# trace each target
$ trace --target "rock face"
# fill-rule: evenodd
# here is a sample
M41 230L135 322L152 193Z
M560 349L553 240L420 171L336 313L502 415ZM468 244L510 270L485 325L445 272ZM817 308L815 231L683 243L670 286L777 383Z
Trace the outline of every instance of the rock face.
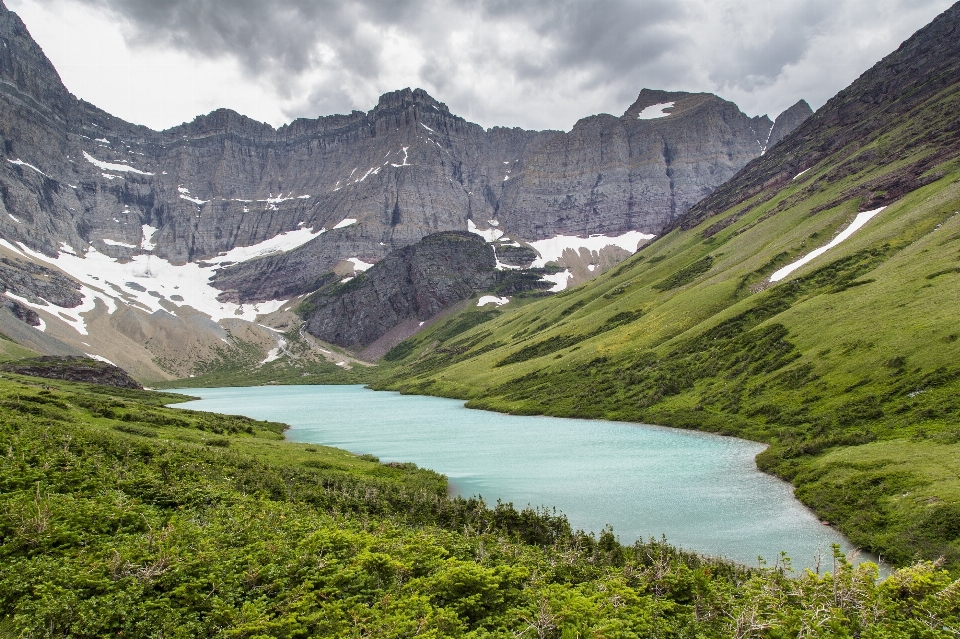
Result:
M15 317L28 325L36 327L41 325L40 317L35 311L12 299L0 299L0 307L4 308L8 311Z
M83 300L78 283L59 272L31 262L4 257L0 257L0 294L8 292L32 302L40 302L44 300L63 308L73 308L80 305Z
M313 295L305 303L306 328L309 333L326 341L348 347L361 347L369 345L403 321L414 317L423 322L457 302L471 297L477 292L490 289L497 281L496 261L493 248L477 235L464 232L444 232L431 235L415 244L396 251L354 279Z
M813 114L813 110L805 100L800 100L795 104L778 116L771 129L769 136L765 145L765 150L769 149L778 143Z
M208 259L238 246L249 246L301 228L328 231L295 250L222 268L214 283L231 301L248 302L287 298L314 290L318 278L347 257L373 262L436 231L465 230L470 219L483 230L491 219L510 237L530 241L558 235L618 234L632 229L656 234L761 152L758 140L769 132L769 118L747 118L734 104L711 95L644 90L623 116L599 115L580 120L569 133L500 128L486 130L450 113L447 107L419 89L384 94L372 111L297 120L278 129L223 109L162 132L126 123L72 96L18 17L0 4L0 131L4 144L0 173L0 236L52 257L65 248L83 253L91 248L117 259L148 253L177 264ZM649 119L642 112L649 106L673 103L660 117ZM357 223L334 228L348 219Z
M85 357L65 356L59 357L48 356L24 360L0 366L0 370L23 375L45 378L106 385L122 388L142 390L142 386L128 375L123 369L108 363Z

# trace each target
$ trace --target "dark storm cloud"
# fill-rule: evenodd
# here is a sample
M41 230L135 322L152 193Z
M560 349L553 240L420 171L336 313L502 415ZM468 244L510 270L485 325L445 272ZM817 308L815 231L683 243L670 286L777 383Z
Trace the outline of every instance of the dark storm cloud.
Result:
M650 63L663 53L682 45L681 39L662 30L664 24L681 21L685 11L677 3L664 0L618 0L549 2L460 1L444 3L427 0L363 0L349 3L336 0L281 0L267 3L260 0L76 0L109 11L123 18L131 29L126 35L132 45L151 46L161 42L186 51L210 57L231 56L256 75L295 74L323 64L345 67L363 77L375 77L380 70L381 43L363 30L366 25L379 29L391 27L420 42L425 49L435 51L446 30L457 28L460 21L481 18L492 31L518 21L555 45L555 57L538 62L497 50L491 43L473 42L473 54L496 57L522 80L579 68L595 67L615 76L622 69ZM444 84L442 55L425 69L437 84ZM316 50L319 43L337 52L334 60L321 61Z
M879 34L902 15L924 13L925 22L950 3L943 0L796 0L773 3L762 0L391 0L72 0L103 9L119 17L128 43L149 48L159 43L212 59L232 59L291 102L283 108L290 115L310 115L370 107L371 93L401 88L405 84L420 85L478 118L498 119L513 112L498 104L489 87L509 87L514 100L545 94L571 96L592 91L626 107L641 87L718 91L756 98L754 107L788 105L803 97L820 103L857 75L846 70L822 73L823 95L809 95L815 71L795 72L792 81L808 94L760 97L763 90L777 92L788 69L806 60L816 39L842 41L842 30L858 29L862 39L874 23ZM837 61L860 73L877 59ZM410 59L421 60L402 74L392 72ZM407 53L396 51L397 40L405 43Z
M246 69L255 74L278 73L298 74L316 64L315 45L319 39L331 43L343 63L351 65L357 74L370 75L377 72L376 45L358 34L358 27L375 15L395 17L401 15L406 2L350 4L332 0L310 0L275 2L256 0L77 0L86 4L106 9L122 17L132 29L126 35L130 44L145 46L163 43L185 51L212 57L230 56L236 58Z

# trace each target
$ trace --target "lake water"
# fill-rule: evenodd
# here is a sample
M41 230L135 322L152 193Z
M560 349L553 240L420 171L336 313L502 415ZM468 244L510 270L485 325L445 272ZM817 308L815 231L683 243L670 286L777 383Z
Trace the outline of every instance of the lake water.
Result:
M598 532L609 523L623 543L664 535L674 545L756 566L759 555L772 564L782 550L791 557L795 568L814 567L820 555L829 569L833 542L850 551L852 546L795 499L790 485L758 471L753 459L765 446L740 439L661 427L613 422L540 417L521 417L464 408L462 401L367 390L360 386L271 386L182 390L203 400L176 405L184 408L241 415L290 424L288 440L322 444L378 456L383 462L408 461L447 475L456 494L482 496L490 505L499 500L517 505L553 506L567 515L573 527Z

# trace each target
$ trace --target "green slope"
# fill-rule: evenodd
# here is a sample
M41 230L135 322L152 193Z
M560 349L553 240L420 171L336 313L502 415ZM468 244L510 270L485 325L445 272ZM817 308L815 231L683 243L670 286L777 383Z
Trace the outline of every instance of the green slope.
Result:
M760 467L794 482L799 497L861 545L900 565L919 555L960 565L960 163L960 37L960 9L956 5L830 102L798 130L697 207L672 230L616 270L572 291L499 314L466 331L451 330L480 314L454 318L399 346L388 358L395 366L377 387L466 398L473 407L521 413L642 421L748 437L772 445L757 459ZM832 240L861 211L887 207L844 242L774 284L770 274Z

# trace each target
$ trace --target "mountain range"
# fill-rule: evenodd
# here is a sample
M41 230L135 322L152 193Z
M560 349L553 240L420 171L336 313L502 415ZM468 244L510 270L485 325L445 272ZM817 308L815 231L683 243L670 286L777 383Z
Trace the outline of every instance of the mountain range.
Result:
M30 337L30 347L46 354L94 354L122 365L144 382L182 377L232 362L258 363L285 340L299 340L317 361L349 365L349 357L313 347L300 329L330 324L291 314L305 296L355 276L390 255L435 233L472 231L485 237L499 256L482 282L495 281L494 271L550 264L554 292L600 274L675 223L695 204L776 143L812 113L803 100L777 118L749 117L716 95L644 90L622 116L600 114L582 119L568 132L479 127L462 119L421 89L387 92L371 111L298 120L277 129L224 108L162 132L125 122L70 94L18 16L0 4L0 133L4 143L0 165L0 250L7 261L1 272L9 313L0 315L6 334L23 332L21 315L46 335ZM380 320L376 332L336 339L343 332L318 330L313 336L350 349L366 348L394 327ZM425 307L396 315L396 323L427 320ZM475 287L447 300L447 306L481 290ZM402 279L392 284L403 297L409 283ZM44 283L52 272L57 289Z

